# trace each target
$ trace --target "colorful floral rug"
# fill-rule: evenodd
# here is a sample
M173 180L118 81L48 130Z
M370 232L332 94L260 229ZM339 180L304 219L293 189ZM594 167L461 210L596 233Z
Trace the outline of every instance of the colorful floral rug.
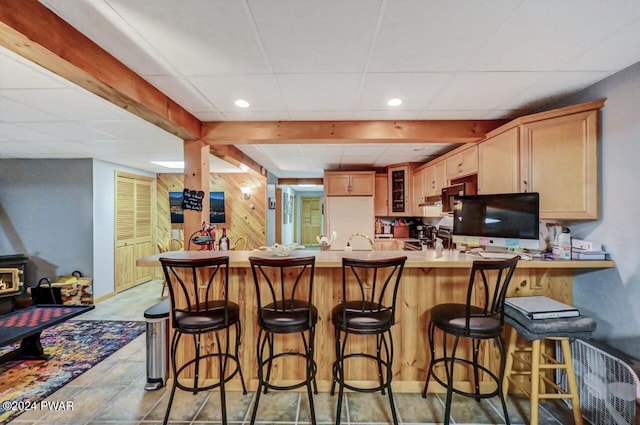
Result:
M0 424L5 424L19 415L21 411L12 409L12 403L34 403L45 398L121 348L145 331L145 322L113 321L75 321L71 320L48 329L42 332L41 341L45 354L51 356L48 361L36 360L10 361L0 365L0 402ZM10 347L0 347L0 355L15 348L17 345Z

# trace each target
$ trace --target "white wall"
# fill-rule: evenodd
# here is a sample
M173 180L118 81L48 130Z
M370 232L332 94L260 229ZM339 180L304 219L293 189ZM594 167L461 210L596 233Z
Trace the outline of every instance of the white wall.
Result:
M115 291L114 261L115 241L115 172L120 171L155 178L155 174L102 161L93 160L93 230L94 298L110 294Z
M636 243L640 242L640 191L636 185L640 182L640 62L551 107L565 106L601 98L608 98L601 112L601 145L600 149L601 191L601 217L598 221L579 223L568 223L574 237L601 242L617 265L615 269L581 273L575 278L574 293L574 303L584 313L598 320L595 338L634 357L640 358L640 253L640 248Z

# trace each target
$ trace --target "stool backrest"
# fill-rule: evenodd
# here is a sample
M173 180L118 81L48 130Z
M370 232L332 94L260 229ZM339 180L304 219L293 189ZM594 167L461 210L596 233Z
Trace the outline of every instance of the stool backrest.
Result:
M468 286L466 302L467 307L466 312L466 327L469 328L470 317L477 316L471 314L471 306L480 307L483 311L482 316L489 317L494 317L500 320L502 325L504 322L504 312L505 300L508 287L520 257L517 256L513 258L502 260L484 260L474 261L472 267Z
M188 259L179 259L159 258L169 290L171 308L172 312L191 312L218 311L224 314L224 325L228 326L228 271L229 259L228 255L214 258Z
M257 304L259 310L309 312L309 324L311 324L311 312L313 285L315 266L315 256L293 258L289 257L283 258L271 258L249 257L255 284ZM295 301L304 301L302 303Z
M395 324L395 307L398 289L407 256L399 257L373 260L369 259L365 260L361 259L343 258L342 263L342 299L344 319L342 323L347 323L346 317L348 312L352 314L374 312L391 312L391 324Z

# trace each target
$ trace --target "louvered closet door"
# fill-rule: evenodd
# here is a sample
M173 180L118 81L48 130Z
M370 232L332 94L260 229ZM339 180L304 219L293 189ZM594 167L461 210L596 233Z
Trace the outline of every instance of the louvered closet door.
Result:
M115 291L118 292L152 279L153 273L152 269L136 267L135 263L138 258L154 254L153 225L153 179L121 173L116 173L115 238Z

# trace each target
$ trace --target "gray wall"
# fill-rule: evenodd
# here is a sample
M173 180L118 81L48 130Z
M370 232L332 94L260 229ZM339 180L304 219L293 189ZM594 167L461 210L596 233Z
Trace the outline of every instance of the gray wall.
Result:
M29 257L25 279L27 283L34 283L43 276L54 280L59 274L67 274L77 270L88 276L93 276L93 212L92 159L1 159L0 164L0 255L20 253Z
M570 105L601 98L608 98L601 112L601 145L600 149L601 191L601 219L594 222L568 223L574 237L601 242L617 265L615 269L581 273L575 278L574 293L574 304L587 314L598 320L595 338L636 358L640 358L640 247L634 245L640 240L640 224L638 220L640 208L640 190L637 185L640 181L640 62L604 80L557 104L549 105L543 109Z

